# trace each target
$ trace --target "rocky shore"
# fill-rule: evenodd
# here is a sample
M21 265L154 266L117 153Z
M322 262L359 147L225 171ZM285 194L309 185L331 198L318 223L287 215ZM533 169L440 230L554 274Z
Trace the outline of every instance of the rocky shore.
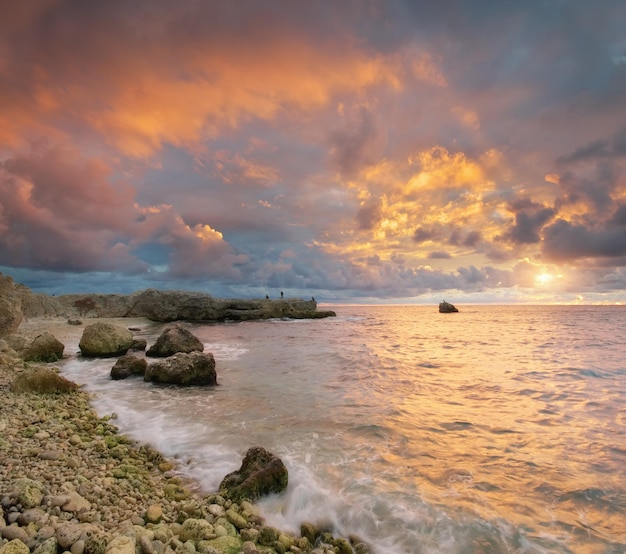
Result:
M168 460L150 446L137 443L118 433L113 417L100 417L91 409L89 395L57 373L53 363L26 362L12 345L25 343L46 332L63 341L70 328L67 320L53 317L31 317L19 326L17 335L5 334L0 343L0 554L189 554L262 554L304 553L367 554L370 549L357 538L336 537L328 530L303 521L299 536L287 534L265 524L255 505L243 497L234 501L223 494L203 495L193 483L181 477L174 460Z

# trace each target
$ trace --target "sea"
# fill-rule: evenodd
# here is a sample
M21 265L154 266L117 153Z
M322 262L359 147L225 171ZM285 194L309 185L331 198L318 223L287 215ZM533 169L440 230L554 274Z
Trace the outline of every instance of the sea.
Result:
M358 535L376 554L467 553L564 553L601 554L626 552L626 306L459 306L459 313L439 314L436 305L332 305L337 317L312 320L274 320L210 324L184 323L215 357L219 386L211 388L155 385L136 377L117 382L110 379L111 359L84 359L77 355L79 336L65 350L73 354L62 362L61 372L93 393L93 405L100 416L113 415L121 432L177 460L180 474L193 480L201 492L214 493L225 474L238 469L248 447L261 446L281 457L289 472L288 489L259 502L267 524L298 534L302 521L312 522L341 536ZM167 324L146 323L134 335L152 344Z

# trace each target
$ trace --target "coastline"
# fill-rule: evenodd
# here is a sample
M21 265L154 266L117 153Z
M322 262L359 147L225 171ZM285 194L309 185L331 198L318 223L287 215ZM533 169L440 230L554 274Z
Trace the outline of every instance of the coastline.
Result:
M255 506L248 502L234 503L216 494L202 496L195 485L177 474L175 461L166 459L150 446L139 444L118 433L111 416L99 417L91 407L89 394L81 390L64 394L17 393L11 391L10 384L16 375L34 368L33 364L25 363L3 342L0 357L0 458L7 461L0 467L0 499L2 506L0 521L0 554L51 554L68 551L74 554L133 554L137 551L146 554L195 554L277 553L294 552L364 554L370 551L361 543L350 545L349 541L318 530L311 524L303 523L301 537L290 536L264 524ZM17 332L31 339L44 332L50 332L63 343L81 333L85 324L101 319L85 320L80 327L70 326L63 317L36 317L23 321ZM154 323L143 318L108 319L129 326ZM51 367L55 364L36 364Z

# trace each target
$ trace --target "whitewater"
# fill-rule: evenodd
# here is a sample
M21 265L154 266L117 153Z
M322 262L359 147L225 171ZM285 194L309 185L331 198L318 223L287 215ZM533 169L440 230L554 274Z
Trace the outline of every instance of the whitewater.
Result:
M459 306L459 314L438 314L436 306L379 306L335 305L336 317L317 320L275 320L212 324L184 323L215 357L219 386L213 388L160 386L135 378L119 381L110 380L111 359L85 359L76 354L80 333L65 348L71 355L60 364L62 373L93 393L93 406L101 416L114 414L120 431L178 461L178 471L194 480L203 492L214 492L225 474L238 468L248 447L262 446L280 456L289 470L289 489L259 502L268 524L297 533L303 520L330 527L337 535L359 535L379 554L454 553L576 553L593 554L626 552L626 306ZM152 344L167 325L146 323L136 335Z

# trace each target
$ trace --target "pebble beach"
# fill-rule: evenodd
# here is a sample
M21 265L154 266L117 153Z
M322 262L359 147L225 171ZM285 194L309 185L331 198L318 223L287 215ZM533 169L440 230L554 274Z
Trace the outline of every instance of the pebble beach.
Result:
M0 500L0 554L54 554L64 552L75 554L195 554L277 553L294 552L366 554L369 547L355 539L337 538L304 522L299 536L292 536L265 525L255 506L247 501L235 503L216 494L201 495L192 482L185 481L177 473L175 460L168 460L150 446L139 444L118 433L113 416L100 417L91 409L89 394L80 390L62 393L46 394L13 390L11 384L19 374L34 370L34 364L23 362L6 341L0 341ZM35 318L23 323L18 332L31 339L46 330L62 341L69 331L67 321L59 318ZM125 320L124 325L131 326L138 322Z

